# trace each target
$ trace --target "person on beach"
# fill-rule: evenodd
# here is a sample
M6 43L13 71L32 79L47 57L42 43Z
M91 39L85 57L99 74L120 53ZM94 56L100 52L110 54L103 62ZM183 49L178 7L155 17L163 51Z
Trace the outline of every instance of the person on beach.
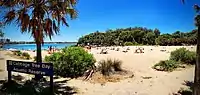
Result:
M49 46L49 48L48 53L51 54L52 52L52 46Z

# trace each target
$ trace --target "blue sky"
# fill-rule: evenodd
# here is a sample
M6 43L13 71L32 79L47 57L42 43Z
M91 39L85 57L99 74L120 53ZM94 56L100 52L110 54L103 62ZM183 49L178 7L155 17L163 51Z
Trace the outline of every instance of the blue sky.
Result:
M194 24L194 20L195 12L193 8L193 4L200 4L200 0L186 0L186 3L183 5L180 0L78 0L77 9L79 14L77 19L69 22L70 27L60 26L60 34L53 37L52 41L77 41L79 37L94 32L98 30L103 31L110 29L133 27L137 26L150 28L152 29L157 28L163 33L171 33L178 30L185 32L190 31L195 28ZM4 32L6 33L6 37L11 38L11 40L22 41L33 41L31 35L27 33L22 34L17 26L13 24L5 27ZM50 41L48 38L44 41Z

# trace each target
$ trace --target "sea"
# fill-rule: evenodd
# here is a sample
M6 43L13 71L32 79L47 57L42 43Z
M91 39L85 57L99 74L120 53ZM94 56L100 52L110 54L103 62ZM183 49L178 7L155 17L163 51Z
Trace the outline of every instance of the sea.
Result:
M6 50L10 49L25 50L36 50L36 44L5 44L4 46L3 44L3 49ZM72 43L59 43L51 44L53 43L49 44L43 44L42 46L42 50L46 50L49 48L47 47L53 46L51 47L59 49L63 48L68 47L76 44Z

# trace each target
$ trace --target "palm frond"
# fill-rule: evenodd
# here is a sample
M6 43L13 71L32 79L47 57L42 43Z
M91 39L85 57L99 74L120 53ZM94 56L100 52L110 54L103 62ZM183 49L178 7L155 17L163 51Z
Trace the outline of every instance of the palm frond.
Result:
M195 9L197 13L200 12L200 8L196 3L194 6L194 10Z
M71 19L73 19L77 18L78 13L77 12L75 9L67 9L67 13L69 14Z
M77 2L77 0L70 0L71 5L75 5Z
M21 27L22 33L26 31L27 31L29 25L30 19L29 15L27 14L23 14L23 17L21 21L21 25L22 29Z
M15 10L11 10L13 11L10 11L5 15L4 20L5 18L5 23L9 23L8 24L15 19L15 14L16 16Z
M63 17L61 18L63 23L68 27L69 27L68 23L67 23L65 18Z
M59 29L56 24L54 19L53 22L53 29L55 32L55 34L58 34Z

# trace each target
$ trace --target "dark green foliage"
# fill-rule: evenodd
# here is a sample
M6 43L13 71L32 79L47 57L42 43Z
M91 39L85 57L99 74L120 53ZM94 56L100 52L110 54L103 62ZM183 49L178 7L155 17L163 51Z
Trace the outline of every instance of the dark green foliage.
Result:
M178 48L180 49L176 49L176 50L171 52L170 56L170 60L161 61L153 66L154 69L161 71L172 71L177 68L184 64L188 64L186 65L191 64L191 65L195 64L196 60L196 53L188 50L185 48Z
M176 50L171 52L170 59L171 60L177 61L181 61L182 63L189 64L195 64L196 60L196 53L188 50L185 48L179 48L181 49L176 49Z
M30 54L29 54L25 52L23 52L22 55L25 59L31 59Z
M164 60L166 61L161 61L153 66L153 68L159 71L170 71L170 72L177 68L179 65L178 66L179 63L173 60Z
M135 45L131 42L126 42L125 41L124 46L132 46Z
M87 45L87 43L89 43L93 45L101 45L105 46L120 45L125 45L126 42L131 42L146 45L156 45L154 44L161 45L183 45L195 45L197 42L197 30L194 30L190 32L183 32L177 31L171 34L160 34L160 31L157 29L151 30L153 29L149 29L142 27L137 27L131 28L125 28L113 30L108 30L104 32L99 32L99 31L92 33L91 33L80 38L79 37L78 44Z
M83 75L84 72L88 69L89 69L93 68L95 61L95 60L92 54L87 53L83 48L79 47L67 47L63 49L61 50L63 51L56 53L51 54L53 55L47 56L45 57L45 61L53 63L54 67L54 71L56 75L58 75L66 77L77 77Z
M121 65L122 63L122 61L118 60L114 59L116 60L108 59L106 60L102 60L99 62L98 71L100 71L102 74L107 76L110 75L110 74L115 72L116 71L122 71Z
M29 59L27 60L31 59L30 55L28 53L19 51L13 51L13 54L21 57L22 58Z
M13 51L13 54L19 56L23 55L22 54L22 52L20 51Z

